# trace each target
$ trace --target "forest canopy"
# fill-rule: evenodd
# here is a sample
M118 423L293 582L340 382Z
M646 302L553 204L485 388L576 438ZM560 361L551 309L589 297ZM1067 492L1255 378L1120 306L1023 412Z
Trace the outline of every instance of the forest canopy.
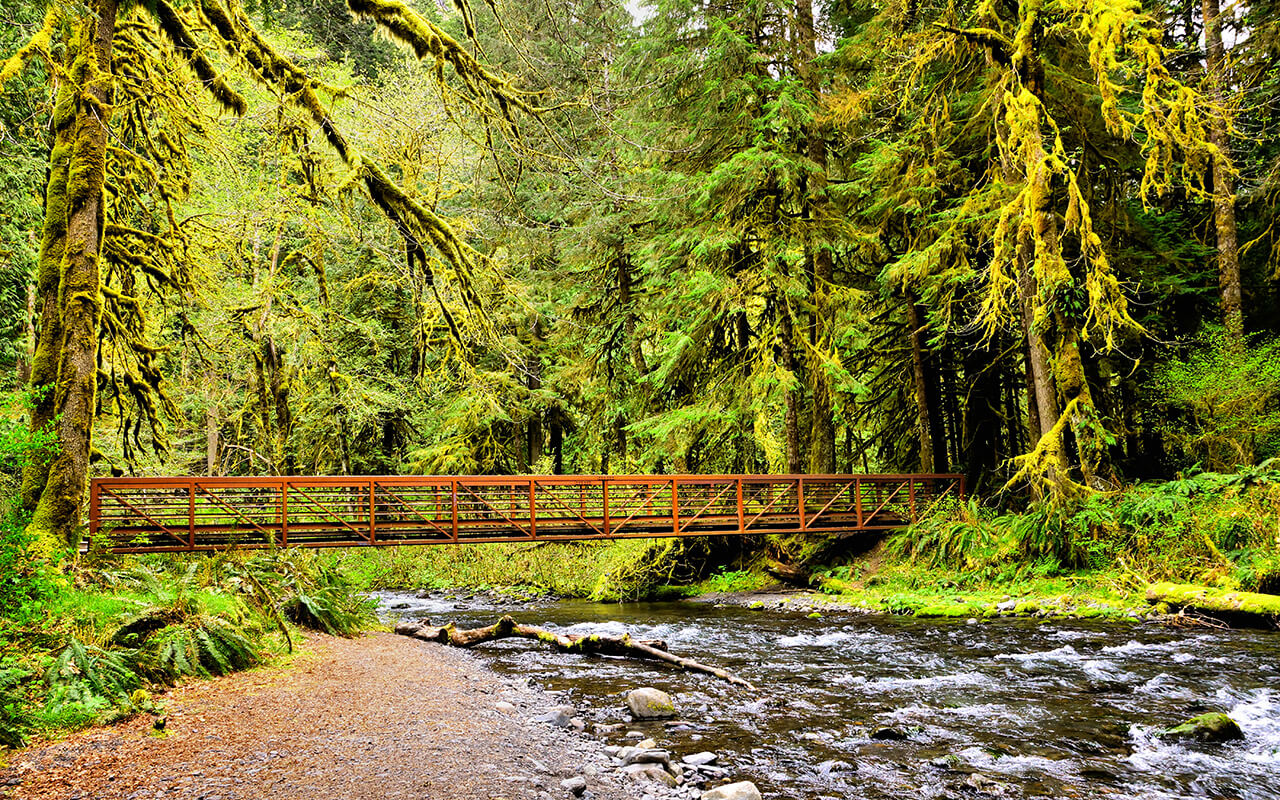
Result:
M1068 499L1194 469L1228 469L1280 456L1280 245L1275 224L1280 193L1280 8L1205 0L829 0L442 2L431 0L0 0L0 360L15 414L58 445L27 464L21 492L46 553L79 536L86 478L98 474L248 474L758 472L964 472L978 493L1007 502Z

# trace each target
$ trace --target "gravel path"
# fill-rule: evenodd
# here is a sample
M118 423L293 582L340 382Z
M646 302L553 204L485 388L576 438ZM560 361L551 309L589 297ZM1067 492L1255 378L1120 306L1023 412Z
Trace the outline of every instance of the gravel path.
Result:
M468 653L389 634L374 634L354 640L310 636L305 654L292 667L262 669L180 687L166 694L167 720L164 736L155 736L150 715L16 753L0 777L14 797L24 800L412 800L559 800L573 796L559 782L579 774L587 779L589 798L639 798L643 788L609 769L599 741L528 719L551 703L536 691L493 675Z

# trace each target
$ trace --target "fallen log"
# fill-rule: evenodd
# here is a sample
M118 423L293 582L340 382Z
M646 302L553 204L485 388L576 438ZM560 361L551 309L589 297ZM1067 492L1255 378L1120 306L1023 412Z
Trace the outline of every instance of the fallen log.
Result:
M806 568L789 564L784 564L778 561L770 559L766 565L766 571L785 582L803 586L809 585L811 576L810 571Z
M1154 605L1164 604L1169 607L1195 612L1217 619L1236 627L1258 627L1270 629L1280 628L1280 596L1247 592L1237 592L1190 584L1157 583L1148 587L1146 594L1147 602Z
M685 670L712 675L728 682L754 691L756 687L728 671L674 655L666 650L662 641L633 639L630 635L612 636L597 634L582 636L571 636L537 627L520 624L510 616L504 616L494 624L483 628L459 629L453 622L443 626L433 626L418 622L402 621L395 626L395 633L425 641L436 642L456 647L469 648L482 643L507 638L525 638L543 642L559 652L618 656L665 662Z

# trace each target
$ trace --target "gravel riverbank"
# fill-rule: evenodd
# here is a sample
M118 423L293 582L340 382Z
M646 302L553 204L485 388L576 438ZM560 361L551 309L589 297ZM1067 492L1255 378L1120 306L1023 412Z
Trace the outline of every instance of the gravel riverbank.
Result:
M27 800L331 800L464 800L546 800L583 794L589 798L639 799L656 789L622 774L598 740L545 720L556 701L520 679L504 679L488 671L472 654L379 632L352 641L311 635L306 654L289 667L263 669L190 684L167 693L164 732L158 732L149 714L15 753L0 777L0 794Z

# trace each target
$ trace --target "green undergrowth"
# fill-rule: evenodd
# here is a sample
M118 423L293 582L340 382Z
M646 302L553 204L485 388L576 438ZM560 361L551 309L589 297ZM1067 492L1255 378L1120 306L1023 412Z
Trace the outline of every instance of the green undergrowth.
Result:
M590 598L604 603L681 596L691 590L686 587L707 575L716 563L735 556L741 548L740 541L725 541L731 537L699 538L632 539L609 542L544 542L350 549L323 554L324 564L346 576L359 590L394 589L457 589ZM728 584L741 579L723 571L709 580ZM733 589L709 587L705 591L727 591Z
M343 575L360 591L386 589L458 589L589 598L606 576L617 573L645 553L651 545L648 540L623 540L614 542L545 542L474 544L454 546L415 546L334 550L320 555L323 564Z
M1234 473L1193 473L1168 482L1136 485L1120 492L1097 495L1067 507L1037 507L1020 513L992 511L973 501L953 505L888 540L882 562L873 574L862 575L865 564L855 561L819 569L817 580L824 590L876 610L932 616L987 616L993 614L1104 616L1146 609L1144 589L1160 581L1210 586L1225 590L1280 593L1280 463L1273 461Z
M188 678L219 675L278 661L294 650L302 627L348 637L377 623L372 602L355 591L352 583L308 551L233 552L207 556L159 556L97 558L70 563L61 573L48 572L42 585L16 599L6 596L6 612L0 619L0 744L14 748L33 736L49 737L94 724L108 723L140 712L162 713L164 689ZM20 520L10 516L4 527L5 541L22 540Z
M842 604L871 611L927 617L981 618L995 616L1067 616L1081 618L1126 616L1137 611L1146 612L1142 593L1113 573L1093 571L1046 576L1029 575L1013 580L985 579L964 571L891 561L864 580L855 583L848 580L848 567L829 568L820 572L817 579L822 590L835 596Z

